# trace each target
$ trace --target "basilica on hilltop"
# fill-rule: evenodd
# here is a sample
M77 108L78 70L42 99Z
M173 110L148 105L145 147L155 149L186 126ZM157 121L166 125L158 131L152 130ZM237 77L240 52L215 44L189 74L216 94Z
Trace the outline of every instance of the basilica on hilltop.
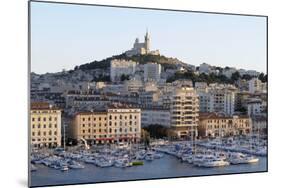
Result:
M151 51L150 48L150 37L148 33L148 31L146 31L146 35L144 37L144 41L142 44L137 37L135 41L132 49L125 52L127 56L131 57L131 56L135 55L139 55L139 54L143 55L145 54L160 55L160 54L159 50L157 50Z

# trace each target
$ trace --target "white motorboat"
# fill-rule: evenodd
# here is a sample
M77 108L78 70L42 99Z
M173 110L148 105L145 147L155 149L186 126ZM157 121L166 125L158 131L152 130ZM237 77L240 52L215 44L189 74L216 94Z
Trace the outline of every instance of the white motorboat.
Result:
M120 149L127 149L129 147L128 143L125 143L121 142L117 144L117 148Z
M88 158L84 160L85 163L92 164L96 164L96 160L94 159Z
M229 156L228 161L232 164L240 164L255 163L259 161L259 158L252 156L247 155L240 153L231 153Z
M34 165L32 163L30 167L31 171L32 172L37 171L37 167Z
M85 168L85 166L79 163L74 161L70 161L68 165L70 167L68 168L75 169L81 169Z
M190 158L188 162L190 163L194 163L192 164L196 165L200 163L204 160L205 156L206 155L200 154L195 154L197 155L193 155L191 161Z
M69 169L67 165L62 165L60 170L63 171L68 171Z
M192 163L193 156L190 154L183 154L181 158L182 162L185 162Z
M205 156L207 157L203 157L205 158L199 162L196 163L197 166L204 167L219 167L228 166L230 163L214 156Z
M146 153L145 160L149 161L153 161L154 159L154 152L153 152L150 151Z
M100 159L102 160L97 160L96 165L99 167L108 167L113 166L114 162L113 160L109 159Z
M155 153L154 156L155 159L159 159L163 157L164 155L160 153Z
M123 168L131 166L130 165L129 160L125 158L119 158L121 159L117 159L114 164L115 167Z
M259 162L259 158L252 156L248 156L246 157L247 163L255 163Z

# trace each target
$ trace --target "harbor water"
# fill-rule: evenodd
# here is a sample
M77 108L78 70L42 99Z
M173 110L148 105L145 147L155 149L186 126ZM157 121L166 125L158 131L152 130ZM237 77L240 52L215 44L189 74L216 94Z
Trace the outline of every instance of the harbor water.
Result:
M199 167L183 162L173 156L167 155L165 153L164 157L158 160L149 161L145 161L143 166L134 166L126 168L117 168L115 167L101 168L91 164L85 164L85 169L78 169L66 171L64 172L47 167L43 165L37 165L37 171L31 173L31 186L36 186L59 185L68 184L91 183L118 181L134 180L147 179L168 178L177 177L185 177L205 175L228 174L238 173L257 172L265 172L267 169L267 157L260 157L258 163L233 165L222 167L209 168Z

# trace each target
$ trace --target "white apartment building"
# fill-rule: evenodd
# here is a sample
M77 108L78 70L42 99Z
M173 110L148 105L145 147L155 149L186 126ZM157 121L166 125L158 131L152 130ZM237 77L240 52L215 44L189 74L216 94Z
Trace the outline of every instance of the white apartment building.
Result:
M211 70L211 66L210 65L206 63L202 63L201 65L200 63L199 70L200 75L202 73L209 74Z
M37 147L56 147L61 145L61 110L48 104L49 103L41 102L37 102L35 103L31 103L30 120L31 142L30 142L32 146Z
M233 67L229 67L231 68L227 68L223 69L223 70L222 74L229 78L231 78L232 74L236 72L237 70Z
M198 96L195 90L191 87L181 87L183 88L179 88L175 89L171 97L170 111L171 113L171 127L174 131L178 138L179 137L184 138L192 136L197 136L198 117L199 115L199 103Z
M261 91L262 83L258 78L252 78L252 79L248 81L248 84L249 92L252 93L260 92Z
M120 81L121 76L124 75L133 75L135 72L137 63L133 61L130 60L130 61L114 59L114 60L111 61L110 68L110 78L112 82Z
M247 103L246 102L247 106L248 115L252 117L255 116L265 115L267 107L267 102L262 100L263 99L255 98L257 99L253 98L255 99L249 99Z
M128 92L139 92L139 91L143 86L143 82L140 80L136 79L132 79L132 80L125 81L124 84L124 90Z
M200 106L200 112L212 112L223 113L229 115L233 115L235 108L235 96L236 90L233 88L228 88L225 86L210 86L212 87L204 88L197 88L196 90L199 96Z
M157 125L155 124L161 125L166 127L170 127L171 120L170 117L170 110L166 109L143 109L141 113L141 121L142 125L140 126L145 127L151 125Z
M161 65L156 63L148 63L144 65L144 81L154 81L158 82L160 80L161 70Z

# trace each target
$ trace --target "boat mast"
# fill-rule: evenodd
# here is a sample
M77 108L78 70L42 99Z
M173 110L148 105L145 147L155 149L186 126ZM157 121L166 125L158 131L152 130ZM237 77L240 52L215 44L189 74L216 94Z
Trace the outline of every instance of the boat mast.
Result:
M65 150L65 144L66 146L65 141L65 124L63 124L63 128L64 136L63 135L64 139L64 142L63 140L64 144L63 146L64 148L64 152Z

